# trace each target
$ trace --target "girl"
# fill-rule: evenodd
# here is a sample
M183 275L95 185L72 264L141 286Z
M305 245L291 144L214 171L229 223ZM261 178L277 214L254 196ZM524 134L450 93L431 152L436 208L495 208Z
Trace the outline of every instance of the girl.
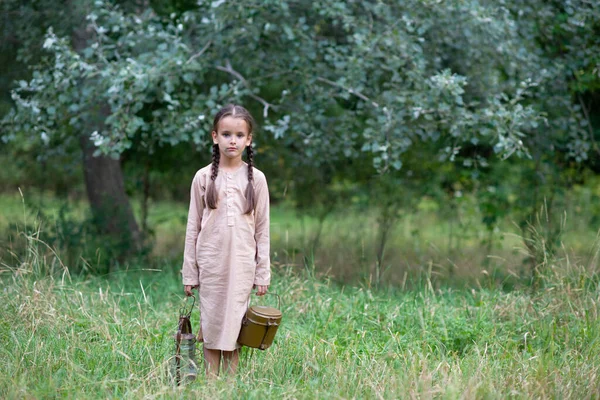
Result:
M201 330L204 340L203 350L207 375L213 377L218 375L222 361L224 370L235 373L239 359L239 346L237 340L252 288L257 288L257 295L265 295L270 283L269 196L265 175L253 166L253 153L251 145L254 125L253 118L244 107L230 104L221 109L215 117L212 130L213 147L212 164L199 170L192 181L182 272L185 295L191 296L193 288L199 288L201 319ZM248 163L242 162L242 154L245 147L247 154Z

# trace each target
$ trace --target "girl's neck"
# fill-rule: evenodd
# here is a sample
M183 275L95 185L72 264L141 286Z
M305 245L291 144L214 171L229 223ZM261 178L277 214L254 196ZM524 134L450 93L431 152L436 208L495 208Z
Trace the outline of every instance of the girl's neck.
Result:
M223 155L221 155L219 163L219 168L226 172L234 172L236 171L244 165L243 161L241 157L239 158L232 159L227 157Z

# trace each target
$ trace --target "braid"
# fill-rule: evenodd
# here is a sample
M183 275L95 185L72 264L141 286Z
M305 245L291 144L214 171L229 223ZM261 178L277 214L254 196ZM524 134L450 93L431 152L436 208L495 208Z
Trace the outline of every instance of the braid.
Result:
M212 155L211 177L211 181L215 181L218 174L218 171L220 159L220 153L219 149L218 144L213 144Z
M248 160L248 178L249 182L253 182L253 172L254 162L253 158L254 158L252 145L250 145L246 147L246 149Z
M251 143L246 149L248 160L248 184L246 190L246 209L245 213L250 214L254 210L255 206L255 196L253 183L254 179L253 178L253 169L254 165L253 156L254 158L253 151Z
M216 180L218 173L220 157L220 153L218 145L214 143L212 153L212 157L211 176L210 178L212 182L209 184L208 189L206 193L206 202L209 208L216 210L218 198L217 200Z

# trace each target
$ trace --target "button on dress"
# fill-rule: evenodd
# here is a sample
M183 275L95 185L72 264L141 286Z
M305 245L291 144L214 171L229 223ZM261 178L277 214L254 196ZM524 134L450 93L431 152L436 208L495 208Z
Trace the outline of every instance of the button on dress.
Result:
M186 234L182 273L184 285L199 285L201 324L205 348L232 351L239 347L237 339L253 285L270 285L269 193L265 175L257 169L253 169L255 197L255 209L249 214L244 214L246 203L245 193L248 182L248 167L245 163L234 172L226 172L220 169L215 182L218 194L217 208L213 210L206 205L205 194L207 188L211 183L211 166L206 166L197 172L192 183Z

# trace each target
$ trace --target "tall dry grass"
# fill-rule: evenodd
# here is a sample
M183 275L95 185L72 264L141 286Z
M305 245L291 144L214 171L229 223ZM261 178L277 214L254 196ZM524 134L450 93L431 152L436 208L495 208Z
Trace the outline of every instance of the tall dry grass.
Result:
M464 289L436 286L428 276L413 287L374 290L367 285L340 286L325 277L317 277L311 269L276 266L271 290L282 294L284 320L273 347L264 352L244 351L239 374L232 380L207 381L202 377L186 387L174 387L168 375L173 353L173 339L178 309L184 301L176 265L166 264L157 272L131 267L104 277L70 276L52 250L28 236L30 250L18 265L2 265L0 300L0 393L6 398L248 398L280 397L285 399L308 398L599 398L600 347L598 249L597 244L587 265L571 258L567 251L546 260L537 290L523 289L506 292L490 286ZM193 322L196 327L198 315L193 313Z

